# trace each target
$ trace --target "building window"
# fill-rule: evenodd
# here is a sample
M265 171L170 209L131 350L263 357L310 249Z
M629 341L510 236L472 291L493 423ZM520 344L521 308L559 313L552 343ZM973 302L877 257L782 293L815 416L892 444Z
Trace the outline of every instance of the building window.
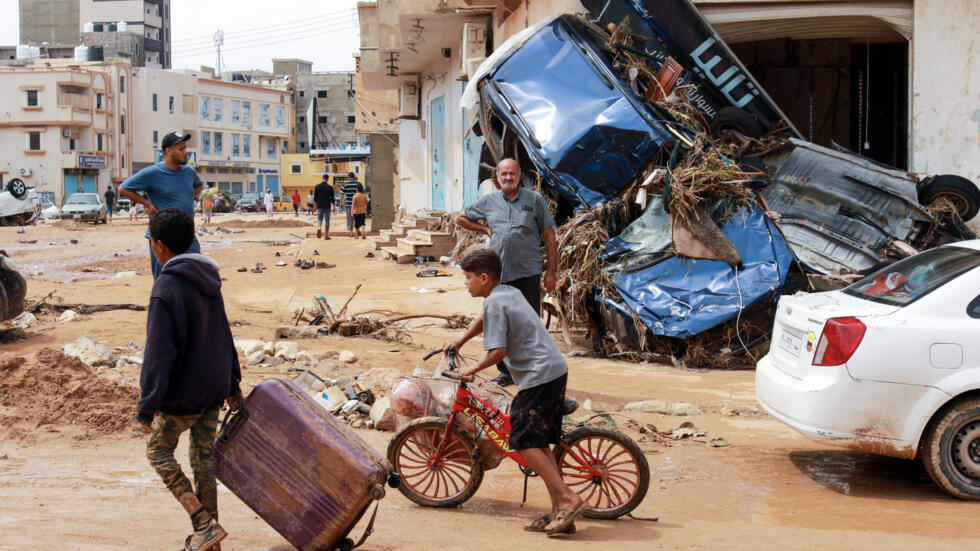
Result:
M298 122L301 123L305 123L305 116L299 116L298 118Z
M174 98L173 96L169 96L169 113L172 114L174 113Z
M201 120L210 120L210 98L202 96L200 99L200 106Z
M299 92L299 97L305 97L305 91L301 90Z
M290 174L302 174L302 163L300 162L291 162L290 165Z
M242 135L242 156L246 158L250 158L250 135Z
M41 151L41 132L37 131L28 132L28 149L31 151Z
M250 106L251 106L250 102L242 102L242 122L246 127L250 127L251 123L250 118Z
M328 98L328 94L327 90L318 90L317 93L317 98L322 99Z
M70 138L72 139L69 139L68 150L72 151L76 150L76 141L74 138Z
M305 142L299 142L299 148L302 150L307 148L307 143Z
M213 109L214 121L218 122L222 120L222 100L216 97L213 102Z
M201 133L201 155L211 155L211 132L205 131Z
M30 107L34 107L38 106L38 90L26 90L26 106Z
M121 164L120 166L124 168L126 167L126 161L125 154L121 154L120 156L121 158L120 162Z
M356 164L354 168L356 169L354 171L356 175L360 173L360 164Z
M221 132L216 132L213 134L214 140L214 155L223 155L223 136Z
M231 101L231 122L236 124L240 122L240 114L239 116L240 108L240 101Z
M270 126L270 104L259 104L259 125L266 127Z
M355 123L355 116L351 115L350 115L348 116L347 117L347 122L351 124Z
M96 109L99 110L103 109L103 94L97 92L96 97Z
M327 117L328 116L324 116L320 115L322 116L318 116L318 123L321 124L325 124L328 122Z
M267 140L267 157L270 159L276 159L276 144L275 140Z
M152 94L152 111L157 112L158 108L158 104L157 102L158 98L156 93Z
M153 131L152 138L152 142L154 149L158 147L158 131Z
M126 91L126 80L124 75L120 75L119 80L119 88L120 93L125 93Z
M125 135L126 131L126 118L125 114L120 114L120 133Z
M276 109L276 126L280 128L285 127L285 108L279 105Z
M231 155L235 157L240 157L240 134L231 134L232 142Z
M102 152L103 150L103 134L99 133L97 135L96 133L97 147L96 151Z

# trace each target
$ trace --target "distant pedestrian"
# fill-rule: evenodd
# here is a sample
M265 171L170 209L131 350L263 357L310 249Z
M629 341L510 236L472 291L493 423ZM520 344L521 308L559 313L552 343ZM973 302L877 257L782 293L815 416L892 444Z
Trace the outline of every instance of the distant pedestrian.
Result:
M215 192L213 185L213 183L209 183L207 189L203 191L201 195L202 207L202 213L204 220L204 224L209 224L213 213Z
M355 234L355 238L359 237L366 240L365 222L367 210L368 202L367 196L364 191L362 184L358 183L356 187L356 192L352 200L351 210L354 220Z
M290 196L294 212L294 216L298 217L298 214L300 205L301 197L297 189L294 189L294 193Z
M314 200L317 210L317 238L321 238L321 226L324 239L330 240L329 232L330 226L331 210L335 202L334 197L334 190L329 181L329 176L324 174L321 182L314 187Z
M243 399L240 387L241 372L220 290L221 280L217 263L203 255L188 252L195 239L193 216L175 208L167 208L152 214L149 225L150 250L164 270L153 284L147 313L146 340L140 376L140 399L137 405L137 419L144 432L149 433L145 456L190 517L193 532L185 541L185 549L201 551L214 548L228 535L218 523L217 491L213 445L222 404L226 402L231 410L239 410ZM190 435L189 457L194 479L193 486L174 456L180 436L187 430Z
M201 193L203 185L196 171L187 165L186 141L190 139L191 135L174 132L166 134L162 140L163 158L162 162L146 167L123 182L118 189L120 195L130 199L138 220L140 207L145 206L148 215L152 216L157 210L171 207L180 209L193 219L194 215L194 199ZM158 277L163 268L156 260L150 248L151 267L154 279ZM200 245L195 237L187 251L193 253L200 253ZM146 234L149 244L149 228ZM145 197L139 192L145 192Z
M315 201L313 189L309 191L307 198L307 214L315 214Z
M112 188L112 185L108 186L104 194L107 210L108 221L111 221L115 207L115 203L116 195Z
M267 189L266 193L264 197L264 204L267 214L267 216L271 218L273 215L273 196L271 190Z
M356 179L355 173L351 172L348 175L348 180L343 183L341 189L343 196L343 208L345 209L347 229L350 237L355 237L353 216L351 210L351 206L353 197L357 192L357 186L361 184Z

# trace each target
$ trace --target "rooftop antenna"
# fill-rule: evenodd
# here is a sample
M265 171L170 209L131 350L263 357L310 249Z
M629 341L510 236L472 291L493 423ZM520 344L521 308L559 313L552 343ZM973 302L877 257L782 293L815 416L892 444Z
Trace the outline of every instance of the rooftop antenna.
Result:
M223 31L218 29L213 36L214 43L216 47L217 51L217 73L220 77L222 71L221 68L221 47L224 41L224 35Z

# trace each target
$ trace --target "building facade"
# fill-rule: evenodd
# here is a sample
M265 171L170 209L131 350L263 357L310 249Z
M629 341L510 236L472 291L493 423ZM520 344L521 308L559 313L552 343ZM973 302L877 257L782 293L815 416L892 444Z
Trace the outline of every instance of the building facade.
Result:
M172 61L172 53L170 0L79 0L78 32L84 44L92 43L112 47L127 47L135 41L137 49L133 57L134 63L150 67L170 69ZM122 31L119 27L119 22L125 22L126 31ZM132 36L121 36L127 33Z
M140 68L135 71L134 93L136 110L140 115L134 123L135 168L139 169L162 160L160 142L164 134L171 132L191 133L188 143L189 163L197 169L202 181L234 194L271 190L279 196L281 188L281 155L290 136L292 116L287 93L279 90L236 82L214 80L211 73Z
M0 162L0 178L7 180L16 176L38 191L52 192L58 205L75 192L101 193L109 186L119 184L131 175L133 144L132 68L126 63L70 63L66 60L52 60L19 67L0 67L0 105L8 106L0 115L0 150L8 153Z
M24 44L33 43L38 45L46 42L50 45L77 45L79 38L79 8L80 0L19 0L18 4L19 12L19 26L20 42Z
M980 20L980 3L969 0L829 1L757 2L753 0L696 0L694 4L806 138L825 147L835 143L875 160L922 174L956 174L980 182L980 108L976 100L980 91L980 72L970 70L980 52L980 43L973 39L975 23ZM360 3L361 69L367 90L400 90L399 168L401 205L410 211L425 208L456 210L477 198L481 140L466 129L475 114L462 111L459 101L470 73L486 55L516 33L549 16L587 11L578 0L381 0Z
M361 145L355 130L354 73L345 71L331 72L313 72L311 62L299 59L273 59L273 74L279 78L288 77L295 113L295 149L289 148L297 153L307 153L312 149Z

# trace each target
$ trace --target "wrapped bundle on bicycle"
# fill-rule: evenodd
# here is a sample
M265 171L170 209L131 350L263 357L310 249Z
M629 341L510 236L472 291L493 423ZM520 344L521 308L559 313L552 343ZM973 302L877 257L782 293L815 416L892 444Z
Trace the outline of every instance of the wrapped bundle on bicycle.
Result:
M392 386L390 398L396 418L396 433L388 448L388 460L401 478L400 491L412 501L424 506L451 507L462 504L475 494L482 481L484 471L496 468L505 456L514 459L527 477L533 473L521 455L509 447L510 426L509 409L512 396L502 388L478 376L473 382L463 382L456 373L455 354L448 354L448 371L437 370L434 377L399 378ZM627 514L637 507L645 496L649 485L649 466L643 453L634 441L620 431L588 425L564 426L560 444L554 448L555 458L564 481L589 504L583 515L590 518L611 519Z
M296 379L267 379L254 388L240 409L230 420L226 419L215 443L216 476L238 497L293 545L302 551L329 550L349 551L360 544L372 531L374 514L357 545L347 535L373 502L385 496L384 484L397 485L398 479L384 458L307 394L310 379L319 379L308 371Z

